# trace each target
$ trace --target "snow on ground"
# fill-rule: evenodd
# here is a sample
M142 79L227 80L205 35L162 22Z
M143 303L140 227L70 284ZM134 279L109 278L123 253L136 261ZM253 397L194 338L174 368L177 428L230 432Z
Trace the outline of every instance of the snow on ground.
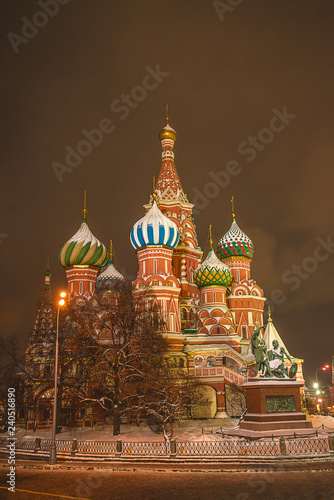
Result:
M68 430L64 429L61 433L56 436L56 440L71 440L74 438L81 441L89 440L98 441L108 441L120 439L130 442L135 441L164 441L162 433L153 432L145 422L140 422L139 426L132 424L121 424L121 434L117 436L112 436L112 426L108 425L94 428L77 428ZM197 420L185 420L174 424L174 438L180 440L188 440L186 441L198 440L213 441L218 439L217 431L231 430L237 426L238 419L228 418L219 419ZM48 430L27 431L23 429L16 428L15 438L36 438L51 439L51 428ZM321 416L315 415L310 417L314 428L320 428L324 425L325 430L334 430L334 417L330 416Z
M310 418L312 422L313 427L316 428L321 427L323 424L325 428L334 430L334 416L328 416L330 415L325 416L317 415L311 415Z
M117 436L112 435L113 430L111 425L100 426L93 429L89 428L85 428L63 429L61 433L56 436L56 440L71 440L74 438L81 440L110 441L120 439L124 441L164 441L162 433L153 432L145 422L140 422L139 426L132 424L121 424L121 434ZM174 424L174 439L196 440L200 439L207 440L216 440L217 436L216 431L233 428L237 426L238 419L228 418L222 419L194 420L185 420ZM31 430L27 431L23 429L16 428L15 438L36 438L51 439L52 430L37 430L34 432Z

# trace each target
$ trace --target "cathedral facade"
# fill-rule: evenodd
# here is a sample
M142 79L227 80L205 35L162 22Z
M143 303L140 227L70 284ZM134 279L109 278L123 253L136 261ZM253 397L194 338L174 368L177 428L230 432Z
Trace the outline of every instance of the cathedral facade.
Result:
M144 208L145 212L142 218L134 224L130 232L130 241L138 258L138 273L133 283L134 294L148 287L154 296L161 311L166 327L162 334L167 338L169 349L169 359L172 366L188 369L189 373L201 381L203 389L211 400L211 406L194 413L194 417L218 417L233 413L231 408L227 408L229 390L242 390L242 386L254 372L254 357L250 350L250 340L255 326L262 325L265 299L264 292L251 275L251 265L254 252L253 242L240 228L237 223L232 200L232 217L231 224L214 249L210 230L210 250L204 257L198 242L193 214L194 205L190 203L184 191L175 165L174 146L177 135L168 122L159 135L162 148L162 162L154 191ZM59 254L59 260L65 271L68 284L68 299L70 305L94 304L99 296L121 288L125 280L113 263L112 253L95 237L88 226L85 206L82 222L78 231L62 247ZM31 364L37 354L52 349L48 332L43 342L38 342L38 331L43 323L45 331L54 327L51 317L40 307L32 336L26 351L26 362ZM284 345L271 320L263 336ZM45 286L45 299L50 308L48 291L50 286L50 277L47 271ZM292 357L298 364L297 379L302 380L302 360Z

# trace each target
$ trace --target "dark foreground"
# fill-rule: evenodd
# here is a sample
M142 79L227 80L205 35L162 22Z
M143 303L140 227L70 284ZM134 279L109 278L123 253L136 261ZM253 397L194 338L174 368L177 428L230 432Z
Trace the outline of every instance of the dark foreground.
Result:
M240 500L313 500L334 500L334 475L332 470L326 470L327 467L325 463L322 470L317 470L310 464L307 471L298 470L298 465L289 470L271 469L264 471L241 472L237 470L219 471L219 466L208 464L193 471L190 464L187 470L177 472L172 470L163 470L163 465L154 466L154 470L133 470L123 471L80 469L72 470L64 470L57 468L51 470L17 467L16 472L16 490L15 495L5 489L5 476L8 471L8 467L1 467L1 481L0 498L4 500L10 499L21 500L91 499L104 500L163 500L167 499Z

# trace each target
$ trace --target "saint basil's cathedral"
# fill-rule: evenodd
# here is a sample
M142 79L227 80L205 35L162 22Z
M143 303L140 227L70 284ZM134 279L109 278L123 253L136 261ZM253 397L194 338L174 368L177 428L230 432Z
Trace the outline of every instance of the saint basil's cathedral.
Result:
M263 325L264 292L251 276L251 264L254 252L253 242L240 228L236 221L232 199L232 223L214 250L210 229L210 250L203 260L203 253L198 243L192 210L194 206L188 199L183 189L174 161L174 146L177 136L176 131L169 125L167 117L167 123L159 135L162 147L162 163L154 191L145 209L145 215L133 225L130 235L130 241L136 252L139 268L137 276L133 283L134 293L148 287L157 300L165 322L166 330L163 334L168 340L170 365L181 368L187 367L190 374L200 380L207 395L212 402L210 406L194 412L193 417L210 418L233 414L233 405L229 406L229 394L240 388L254 372L255 361L250 349L250 339L255 326ZM69 304L83 305L96 302L104 293L121 289L125 279L114 265L111 252L93 235L87 223L85 204L82 222L78 231L62 247L59 254L59 260L65 271L68 284L68 296ZM54 327L51 311L52 307L49 268L45 274L44 297L38 310L32 334L26 350L26 365L31 365L34 359L43 360L48 333ZM269 315L264 337L268 348L275 339L288 352ZM297 380L303 381L302 360L291 356L292 360L298 364Z

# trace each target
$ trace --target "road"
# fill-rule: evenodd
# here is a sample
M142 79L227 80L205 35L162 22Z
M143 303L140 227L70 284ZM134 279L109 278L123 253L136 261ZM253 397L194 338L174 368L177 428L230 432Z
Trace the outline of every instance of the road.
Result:
M331 470L316 470L298 471L274 470L246 472L233 471L225 472L217 472L217 468L211 466L212 470L185 472L139 470L135 471L89 470L64 470L57 467L50 470L31 468L25 468L18 466L16 470L16 496L4 489L8 468L1 467L1 481L0 498L4 500L10 499L21 500L64 500L77 499L86 500L90 499L103 500L168 500L172 499L230 500L330 500L334 499L334 476Z

